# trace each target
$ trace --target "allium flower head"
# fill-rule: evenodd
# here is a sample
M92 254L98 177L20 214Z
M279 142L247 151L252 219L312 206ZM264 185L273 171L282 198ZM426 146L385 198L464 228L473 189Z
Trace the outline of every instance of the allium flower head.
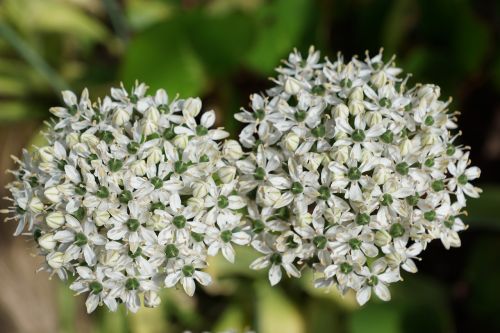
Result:
M137 83L130 93L123 88L111 88L111 95L92 103L85 89L79 99L70 91L63 92L65 106L50 109L55 116L46 135L47 145L35 148L33 153L24 150L22 160L15 158L20 168L12 172L16 179L9 185L12 206L8 211L18 223L16 235L24 233L34 237L39 255L45 258L43 269L64 279L75 276L70 288L78 293L87 293L87 309L90 313L99 305L104 304L113 311L121 301L134 313L141 305L152 307L160 305L158 293L163 287L182 285L187 294L193 295L197 284L208 285L212 278L203 270L207 265L207 256L222 252L228 260L234 261L233 244L249 244L250 237L242 226L240 209L247 203L234 192L236 169L232 163L241 157L242 149L235 140L220 143L229 135L223 129L214 128L215 111L201 113L202 105L200 98L170 99L164 90L159 90L152 96L146 94L147 86Z
M239 178L239 191L250 199L246 218L253 233L252 246L263 255L250 266L255 269L269 268L269 281L274 285L280 281L283 272L297 278L307 265L314 271L316 287L336 286L342 293L353 289L360 304L367 302L373 292L383 300L390 300L388 285L401 279L399 271L417 272L415 261L431 240L440 239L446 248L461 246L458 232L466 228L460 217L464 212L467 197L478 197L481 190L469 183L480 176L480 169L470 166L468 147L461 146L455 133L457 113L448 109L450 101L440 100L440 87L430 84L419 84L410 88L393 61L383 62L381 53L362 61L356 57L346 62L340 53L335 61L321 60L319 52L311 48L306 58L294 51L278 70L275 86L263 94L252 94L250 107L237 114L235 118L246 124L240 135L240 143L251 152L237 163Z

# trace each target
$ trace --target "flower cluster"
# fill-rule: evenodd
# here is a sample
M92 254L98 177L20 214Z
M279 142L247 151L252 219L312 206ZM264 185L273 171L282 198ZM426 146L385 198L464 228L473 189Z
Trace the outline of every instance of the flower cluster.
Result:
M481 191L469 183L481 175L478 167L469 167L469 149L457 143L458 134L454 134L457 113L448 111L449 101L440 100L440 88L430 83L407 88L408 77L401 77L401 69L395 67L394 61L382 62L382 53L362 61L355 57L347 63L340 54L335 61L320 60L320 53L311 48L306 59L293 51L274 81L276 85L265 94L252 94L250 108L237 114L235 118L246 124L240 135L240 143L251 152L236 163L239 176L239 192L250 199L245 218L252 231L252 247L264 255L250 265L254 270L268 267L269 280L273 286L280 281L283 269L289 276L300 277L303 268L312 267L316 287L336 286L342 293L354 289L359 304L364 304L370 299L372 291L382 300L390 300L388 285L401 279L399 271L417 272L415 261L431 240L440 239L446 248L461 246L458 232L466 228L460 217L465 212L466 196L477 198Z
M141 305L153 307L160 303L158 290L181 284L187 294L194 295L195 281L205 286L211 282L211 276L205 271L207 256L216 255L220 250L227 260L234 261L233 244L248 244L251 236L244 229L241 217L246 201L237 194L234 161L240 159L243 153L240 145L234 140L220 141L229 135L223 129L211 129L215 121L215 111L200 113L202 106L199 98L169 100L165 90L158 90L154 96L146 95L147 86L137 83L130 94L123 87L110 89L112 94L92 104L85 89L79 99L70 91L63 92L64 106L50 109L55 116L46 135L47 145L35 148L33 153L24 150L23 160L16 159L19 169L11 172L16 178L8 187L11 193L12 207L7 210L19 224L15 235L26 233L34 237L39 255L45 258L43 269L64 279L75 276L70 288L78 293L88 293L86 305L90 313L101 303L114 311L121 302L134 313Z

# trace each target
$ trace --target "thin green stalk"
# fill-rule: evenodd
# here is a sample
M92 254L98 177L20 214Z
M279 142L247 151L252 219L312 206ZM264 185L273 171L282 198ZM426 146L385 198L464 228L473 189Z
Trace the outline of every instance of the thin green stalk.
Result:
M123 14L122 9L116 0L103 0L104 6L111 20L112 26L119 38L126 42L128 39L128 29L126 20Z
M62 90L68 89L68 85L48 63L28 44L18 35L16 31L4 23L0 22L0 36L4 38L17 52L21 57L41 74L48 82L54 90L58 93Z

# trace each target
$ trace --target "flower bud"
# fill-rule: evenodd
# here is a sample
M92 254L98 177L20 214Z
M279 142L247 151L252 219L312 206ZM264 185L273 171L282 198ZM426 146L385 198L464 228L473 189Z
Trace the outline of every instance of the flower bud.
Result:
M106 250L108 251L103 251L101 252L101 256L99 261L104 265L112 267L114 267L119 260L120 258L120 252L117 250Z
M71 132L73 133L68 134L65 139L66 143L70 149L73 149L74 146L79 143L79 134L75 132Z
M53 203L59 203L61 200L61 193L55 186L47 188L44 192L44 194L47 199Z
M43 204L39 198L35 196L30 200L29 207L30 211L36 214L36 213L40 213L44 209L44 205Z
M306 212L306 213L300 215L297 219L300 225L307 225L312 223L313 219L313 217L311 213Z
M381 122L382 122L382 116L380 112L368 112L366 115L366 120L369 127L371 127Z
M154 122L148 119L146 119L143 122L142 128L143 134L147 136L156 132L157 132L158 128L157 123Z
M351 115L357 115L363 112L364 112L364 105L363 101L355 100L349 102L349 110Z
M231 166L223 166L225 167L221 167L218 171L218 175L222 182L222 183L226 184L231 182L234 178L236 174L236 168Z
M403 140L402 141L399 146L401 155L406 155L411 151L412 145L411 140L407 138Z
M224 143L223 150L223 155L230 160L238 160L242 157L243 153L241 146L236 140L228 140Z
M202 105L201 100L198 98L189 98L184 102L183 109L183 114L187 115L191 117L196 117L199 113L201 109Z
M338 162L339 163L346 163L349 158L349 150L347 146L343 146L339 148L336 151L332 150L334 152L330 153L330 158L334 161Z
M95 147L99 144L100 140L93 134L89 133L83 133L80 137L80 142L87 144L90 147Z
M152 164L156 165L157 164L161 161L163 156L162 151L159 147L154 147L150 149L149 152L147 159L147 163L150 165Z
M112 121L115 126L122 126L126 123L128 123L130 119L130 115L129 112L124 109L122 109L120 108L115 111L113 115Z
M385 183L389 178L390 177L390 173L388 169L384 167L377 167L375 169L372 177L376 184L381 185Z
M192 184L193 192L193 196L197 198L204 198L208 193L209 186L207 183L199 181L200 182L195 182Z
M147 168L146 162L143 160L136 160L138 161L134 161L130 166L130 170L137 176L142 176L146 174Z
M49 213L46 218L46 223L50 228L55 229L59 228L60 227L65 224L65 219L64 214L60 211Z
M47 262L50 267L54 269L58 269L62 267L64 263L64 254L61 252L53 252L49 254L48 254L46 258L47 258Z
M258 188L257 194L257 198L258 202L262 204L263 206L268 207L273 206L281 197L281 192L277 189L271 186L262 186Z
M97 226L102 226L106 224L110 218L110 214L106 211L97 211L94 213L94 217L95 223Z
M54 239L54 235L50 233L49 233L42 236L38 239L38 243L40 246L41 247L46 250L53 250L55 247L57 243Z
M380 71L372 75L370 80L374 85L375 87L380 88L385 85L387 81L387 77L384 71Z
M146 119L156 124L158 124L160 118L160 114L158 110L156 108L150 107L145 113L144 115Z
M187 135L183 134L179 135L178 134L175 138L174 136L173 142L175 146L181 149L185 149L189 141L189 139Z
M292 152L293 152L297 149L300 142L300 139L298 135L293 132L289 132L285 137L284 140L286 149Z
M304 157L304 166L310 171L316 171L319 167L321 164L323 160L323 155L318 153L313 153L309 152L311 153L306 153Z
M286 80L284 87L284 89L287 94L294 95L298 94L301 89L301 87L300 83L297 79L290 77Z
M374 242L377 246L382 247L386 245L390 242L392 238L390 234L387 231L383 230L378 230L375 234L375 240Z
M46 146L39 149L38 148L38 153L40 157L43 162L52 162L54 158L53 153L53 148L51 147Z
M350 110L345 104L341 103L335 106L332 111L332 114L334 118L344 118L344 119L348 118Z
M198 211L204 208L204 204L205 204L203 199L198 197L190 197L187 201L187 206L191 207L192 208L196 211Z
M356 100L358 101L362 101L364 97L363 89L360 87L355 87L351 92L349 96L349 100L352 101Z

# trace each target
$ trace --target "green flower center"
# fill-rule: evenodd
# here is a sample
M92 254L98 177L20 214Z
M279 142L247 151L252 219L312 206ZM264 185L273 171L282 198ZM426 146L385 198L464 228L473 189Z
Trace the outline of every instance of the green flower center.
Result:
M434 191L437 192L444 190L445 186L444 181L442 180L436 180L432 182L431 186Z
M361 171L357 168L354 167L349 169L347 174L348 178L352 181L355 181L360 179L362 174L361 175Z
M435 161L434 158L428 158L424 163L425 166L429 168L433 167L435 165Z
M261 219L257 219L252 221L252 232L256 233L256 234L260 233L264 230L265 226Z
M291 192L296 195L302 193L304 189L302 185L298 182L293 182L291 188Z
M404 227L399 223L396 223L392 225L389 231L390 235L395 238L400 237L404 235L405 231Z
M361 213L356 216L356 223L359 225L368 225L366 224L370 223L370 217L369 215L365 213Z
M131 257L133 259L137 258L142 255L142 250L143 249L139 248L134 252L130 251L128 253L129 257Z
M153 212L156 210L165 210L166 206L162 203L160 202L154 202L156 203L152 203L150 207L150 211Z
M229 206L229 201L227 197L222 195L220 196L219 197L217 201L217 204L219 208L223 209Z
M89 288L91 292L91 293L95 294L99 294L103 289L103 287L101 283L97 281L94 281L89 283Z
M174 169L177 174L181 174L188 170L188 165L185 163L181 161L176 161L174 164Z
M163 138L166 140L170 140L174 138L175 136L174 128L172 126L170 127L165 129L163 133Z
M131 200L132 200L132 195L131 191L127 190L123 190L118 196L119 203L126 204Z
M150 181L151 183L154 187L154 189L158 189L162 188L164 183L162 179L158 177L152 177Z
M387 194L387 193L382 195L381 204L381 205L386 206L388 206L392 204L393 203L393 199L391 194Z
M330 189L326 186L321 186L318 191L319 193L319 198L322 200L328 200L330 198L331 194Z
M185 277L191 277L193 276L195 272L195 268L191 265L186 265L182 268L182 272Z
M431 116L427 116L424 120L424 124L427 126L432 126L434 123L434 118Z
M136 219L128 219L128 221L126 223L128 229L133 232L138 230L139 226L140 226L140 222Z
M164 252L166 257L169 258L173 258L177 257L179 253L179 249L173 244L168 244L165 248Z
M81 195L81 196L86 194L87 190L86 189L85 184L82 183L78 184L75 188L75 192L77 195Z
M196 127L196 135L199 136L203 136L207 134L208 133L208 129L205 127L201 125L200 125Z
M320 124L320 125L316 127L311 130L312 135L317 138L324 137L326 133L326 131L325 126Z
M273 253L270 258L271 263L275 265L280 265L282 262L282 256L278 253Z
M343 88L348 88L348 89L352 87L352 82L349 78L345 78L340 81L340 86Z
M417 194L413 195L412 195L406 198L406 202L411 206L416 206L420 198Z
M352 272L353 270L353 266L345 262L340 265L340 271L344 274L348 274Z
M261 109L257 109L259 110L255 110L255 113L254 111L253 115L256 120L263 120L265 117L265 111Z
M380 137L383 142L387 144L391 144L392 143L394 139L394 134L390 131L388 130L382 134L381 137Z
M186 223L186 219L183 215L179 215L174 217L172 223L179 229L181 229L185 227Z
M466 175L465 174L461 174L463 175L460 175L457 179L458 184L461 185L466 185L468 183L468 179Z
M322 235L318 235L313 238L313 243L316 247L316 248L320 249L320 250L325 248L327 244L327 239L326 237Z
M409 171L409 165L405 162L401 162L396 165L396 171L401 175L407 175Z
M364 131L359 129L357 129L353 131L352 136L353 141L358 142L360 142L364 141L365 137L366 137Z
M448 145L446 152L447 155L450 156L454 155L456 150L456 148L452 145Z
M384 97L380 99L379 104L382 107L389 108L393 105L392 104L391 100L385 97Z
M100 186L97 191L96 194L96 196L102 199L108 198L109 196L109 192L108 188L104 186Z
M232 232L229 230L225 230L221 232L220 236L223 242L227 243L231 241L232 237Z
M362 243L359 239L353 238L351 239L350 239L348 243L350 247L354 250L355 250L359 249Z
M140 285L139 281L135 278L130 278L126 280L125 284L125 288L130 291L132 290L136 290L138 289Z
M376 276L372 276L367 280L367 284L370 286L374 286L378 284L378 277Z
M86 215L86 211L84 207L79 207L73 214L73 215L77 220L82 221L83 219Z
M265 169L261 167L257 167L254 174L254 178L257 180L263 180L265 178L266 174Z
M107 144L111 144L113 142L114 138L113 134L109 131L102 131L97 133L97 137L103 141Z
M424 217L427 221L431 221L430 222L435 220L436 216L436 213L433 209L432 211L428 211L424 213Z
M74 243L75 245L80 247L86 245L87 243L87 237L82 233L77 233L75 236L75 241Z
M326 90L324 86L322 85L315 85L311 90L312 93L316 95L324 95L324 94Z
M299 122L303 122L305 120L306 116L306 112L302 110L300 110L296 112L294 116L295 116L295 120Z

